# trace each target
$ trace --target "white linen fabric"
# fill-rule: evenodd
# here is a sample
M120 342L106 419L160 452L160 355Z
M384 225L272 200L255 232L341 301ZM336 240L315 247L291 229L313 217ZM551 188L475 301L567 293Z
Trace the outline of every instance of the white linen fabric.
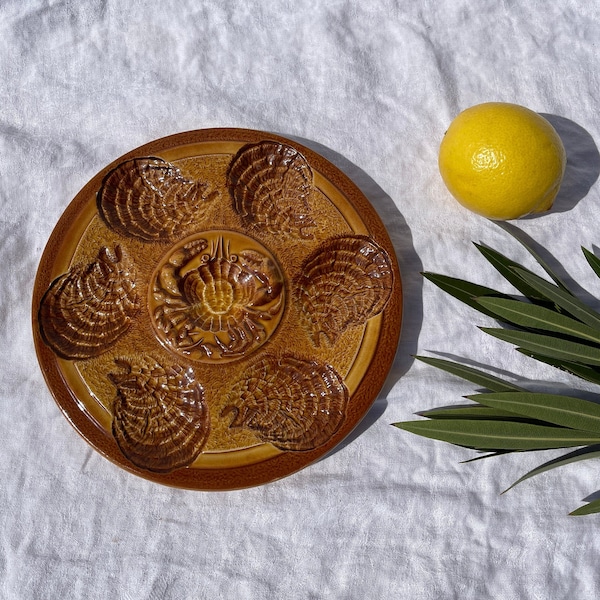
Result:
M512 291L470 242L484 242L535 269L535 263L519 243L497 225L463 209L447 193L437 171L437 149L446 127L461 109L489 100L515 102L549 116L565 140L569 157L565 183L551 213L511 223L598 308L600 284L579 250L600 245L598 229L600 120L598 116L600 19L597 3L580 0L535 1L401 0L286 0L116 1L3 0L0 4L0 194L1 211L0 360L0 597L7 599L334 599L592 599L600 588L598 517L566 516L600 488L598 461L584 461L541 475L500 496L500 492L528 470L559 453L519 454L460 465L476 453L397 430L391 423L411 419L416 411L458 402L475 387L410 358L415 353L456 357L498 370L510 379L549 383L546 389L598 393L596 388L529 359L477 329L492 322L455 301L421 278L422 270L469 278L487 286ZM358 429L333 454L296 474L264 486L232 492L191 492L157 485L123 471L99 455L80 438L54 403L37 363L31 335L31 291L41 253L59 217L82 186L108 163L145 142L177 132L212 127L252 128L296 137L338 165L363 189L385 222L397 250L404 286L404 324L396 361L386 385Z

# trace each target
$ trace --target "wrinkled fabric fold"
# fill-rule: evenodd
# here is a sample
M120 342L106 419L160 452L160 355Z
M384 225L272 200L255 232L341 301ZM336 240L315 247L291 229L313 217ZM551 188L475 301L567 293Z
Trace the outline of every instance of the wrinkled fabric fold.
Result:
M452 118L466 107L490 100L520 103L548 117L563 138L569 159L564 184L551 212L512 223L562 275L577 282L582 297L599 306L600 284L579 250L581 245L597 252L599 186L598 51L600 24L595 4L578 0L545 3L381 0L365 3L354 0L265 2L225 0L147 2L8 0L0 5L0 265L0 362L0 597L9 599L108 598L162 600L188 598L377 599L592 598L599 587L597 517L566 517L600 488L597 462L585 461L545 473L500 496L519 476L561 453L517 454L463 464L474 452L413 436L389 424L412 419L416 411L458 403L476 391L467 383L412 359L415 353L458 359L513 380L562 392L599 393L594 387L529 359L478 329L494 322L455 301L420 276L422 270L443 273L514 293L470 242L486 243L531 268L536 268L526 250L498 226L461 208L444 188L436 166L439 143ZM178 132L211 127L239 127L279 133L305 143L341 168L366 194L388 228L402 272L404 324L395 364L371 411L349 438L327 457L296 474L265 486L230 492L193 492L160 486L123 471L90 448L65 419L52 398L37 363L31 332L33 282L42 251L59 217L86 182L117 157L149 141Z

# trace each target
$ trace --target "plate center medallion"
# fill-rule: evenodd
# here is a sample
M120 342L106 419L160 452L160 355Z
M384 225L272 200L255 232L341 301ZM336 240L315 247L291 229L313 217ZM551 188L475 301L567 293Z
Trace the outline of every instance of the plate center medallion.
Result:
M160 262L150 282L148 305L155 333L162 344L170 350L189 359L209 363L228 362L248 355L264 344L275 331L283 313L285 290L283 274L274 256L260 242L236 231L214 230L198 233L183 240L170 249Z

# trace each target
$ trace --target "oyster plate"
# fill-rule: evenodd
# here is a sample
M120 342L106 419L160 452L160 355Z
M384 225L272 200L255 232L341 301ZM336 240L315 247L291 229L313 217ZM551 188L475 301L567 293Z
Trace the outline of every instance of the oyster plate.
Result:
M58 222L43 253L34 287L32 313L36 353L51 393L71 425L101 454L129 472L163 484L196 490L229 490L267 483L302 469L334 449L359 423L379 393L395 356L402 318L401 278L390 238L370 202L347 176L315 151L278 135L244 129L208 129L177 134L148 143L108 165L77 194Z

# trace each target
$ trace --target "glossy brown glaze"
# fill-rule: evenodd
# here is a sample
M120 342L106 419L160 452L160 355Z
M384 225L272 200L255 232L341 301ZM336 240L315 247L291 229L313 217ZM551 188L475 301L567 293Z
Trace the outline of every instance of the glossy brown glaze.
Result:
M120 246L116 246L114 253L105 247L100 248L97 258L89 264L76 264L52 282L40 303L39 314L40 331L45 341L59 356L69 359L84 359L99 355L111 348L129 329L139 306L138 292L135 281L135 271L133 263Z
M125 237L135 237L148 242L168 242L179 238L205 208L206 203L218 197L219 193L211 189L207 182L185 178L177 167L159 158L144 158L123 161L109 172L103 182L98 194L98 208L100 214L110 227Z
M312 238L311 229L315 226L308 200L313 188L313 173L304 156L290 145L272 141L266 141L256 144L250 144L243 147L234 158L228 171L227 180L233 201L234 208L248 228L264 230L276 235L289 235L302 238Z
M68 207L53 232L40 263L33 296L34 337L41 367L56 401L76 430L98 451L123 468L159 483L193 489L232 489L265 483L295 472L324 456L353 430L377 396L394 358L401 322L401 284L396 259L385 228L362 193L344 174L311 149L276 135L237 129L213 129L185 133L152 142L118 159L90 181Z
M117 390L112 408L113 414L112 432L121 451L135 466L155 472L168 472L190 464L198 455L206 442L210 428L208 408L204 400L204 391L200 383L196 381L193 370L176 364L162 365L149 356L119 358L114 361L120 369L109 374L109 378Z
M150 304L153 320L160 339L171 349L193 360L199 360L212 363L240 358L253 351L267 340L274 331L279 321L284 303L284 276L273 257L260 244L244 235L229 231L208 231L180 246L175 246L158 268L153 283L153 295Z
M327 240L318 247L303 263L300 276L295 280L295 292L315 345L319 346L322 339L333 346L349 327L362 326L371 318L377 315L385 308L393 288L394 277L390 258L387 252L373 240L365 236L341 236Z
M280 357L265 355L243 371L241 379L235 383L222 412L223 417L233 415L229 428L247 428L255 431L260 439L284 450L297 451L313 450L326 443L339 428L345 417L348 392L341 377L332 366L312 360L304 360L289 354Z

